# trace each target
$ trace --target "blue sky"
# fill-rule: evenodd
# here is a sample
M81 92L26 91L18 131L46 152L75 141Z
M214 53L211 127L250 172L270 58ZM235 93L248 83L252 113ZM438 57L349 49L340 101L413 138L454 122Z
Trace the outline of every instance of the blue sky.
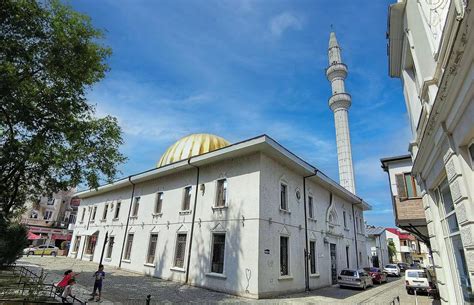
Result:
M130 159L121 168L123 176L152 168L166 148L180 138L191 133L211 133L219 135L233 143L264 133L269 135L298 155L338 181L334 120L327 102L331 92L325 73L330 25L333 25L343 52L343 59L350 69L345 89L352 95L352 106L349 113L357 194L372 204L373 210L365 214L367 223L391 227L394 223L387 177L380 167L379 158L406 153L410 135L400 81L388 78L385 34L389 1L357 1L337 0L299 1L224 1L200 0L158 1L74 0L69 3L77 10L91 16L94 25L107 31L104 43L114 50L109 62L111 70L103 81L94 86L88 94L89 101L97 105L98 115L110 114L117 117L123 129L125 142L121 150Z

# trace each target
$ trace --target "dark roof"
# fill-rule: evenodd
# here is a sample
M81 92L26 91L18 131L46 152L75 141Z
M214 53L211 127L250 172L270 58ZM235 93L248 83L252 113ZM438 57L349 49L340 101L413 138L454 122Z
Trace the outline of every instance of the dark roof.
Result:
M365 229L367 235L381 235L385 230L385 228L383 227L366 227L366 231Z
M411 155L409 154L405 154L407 155L402 155L390 157L382 158L380 160L382 164L382 168L385 169L387 168L386 163L391 162L402 160L411 159Z

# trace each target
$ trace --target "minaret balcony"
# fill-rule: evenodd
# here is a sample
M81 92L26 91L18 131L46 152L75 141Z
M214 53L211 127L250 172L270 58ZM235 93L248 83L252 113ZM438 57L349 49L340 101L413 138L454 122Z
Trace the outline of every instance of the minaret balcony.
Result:
M346 65L342 63L334 62L326 69L326 75L329 81L331 81L336 78L340 78L345 79L347 75L348 71L348 69Z
M351 106L351 98L350 94L346 93L337 93L330 97L329 102L329 106L333 112L334 111L335 111L342 108L347 109Z

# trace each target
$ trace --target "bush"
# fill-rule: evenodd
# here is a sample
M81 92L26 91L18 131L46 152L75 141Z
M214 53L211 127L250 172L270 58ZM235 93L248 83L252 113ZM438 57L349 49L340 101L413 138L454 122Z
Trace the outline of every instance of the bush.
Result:
M68 241L64 241L60 244L60 248L61 250L65 250L67 249Z
M8 222L0 218L0 267L14 263L17 259L21 257L23 249L28 246L29 242L27 238L27 234L28 230L24 225L17 223Z

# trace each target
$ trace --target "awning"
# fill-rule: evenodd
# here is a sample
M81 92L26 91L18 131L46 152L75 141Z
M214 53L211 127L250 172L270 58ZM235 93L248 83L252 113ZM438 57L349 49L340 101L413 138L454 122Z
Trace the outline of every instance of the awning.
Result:
M34 240L41 239L41 236L35 234L31 232L28 232L27 237L28 240Z
M80 235L85 236L89 236L93 235L99 231L96 229L90 229L83 232L77 234Z
M53 240L66 240L70 241L72 237L73 236L69 234L67 235L53 234L52 237Z

